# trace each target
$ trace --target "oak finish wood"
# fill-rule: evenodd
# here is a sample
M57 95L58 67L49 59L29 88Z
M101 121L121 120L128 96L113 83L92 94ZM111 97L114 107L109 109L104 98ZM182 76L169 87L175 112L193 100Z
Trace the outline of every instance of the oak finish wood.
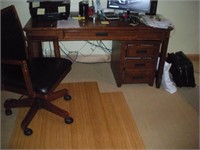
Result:
M19 111L19 115L17 118L15 127L12 138L10 144L10 148L21 149L27 149L31 148L42 149L140 149L145 149L143 142L139 134L139 132L122 93L121 92L105 93L99 93L98 86L96 82L85 82L81 83L69 83L60 85L57 90L64 88L68 88L72 97L73 97L72 101L69 103L65 101L61 98L53 102L56 105L64 109L69 110L74 119L74 123L70 125L63 124L63 120L42 109L35 117L30 126L32 129L37 128L32 136L28 138L24 136L22 132L18 127L22 118L27 110L25 109Z

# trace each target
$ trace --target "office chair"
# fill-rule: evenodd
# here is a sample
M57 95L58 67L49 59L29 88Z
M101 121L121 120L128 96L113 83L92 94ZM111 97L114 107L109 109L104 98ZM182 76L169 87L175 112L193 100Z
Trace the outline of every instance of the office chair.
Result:
M65 100L70 100L71 96L68 94L68 90L66 89L54 92L56 88L62 80L69 72L71 69L72 62L70 60L58 57L47 57L29 58L27 54L27 50L25 38L22 27L17 14L15 7L13 5L8 7L1 10L1 86L2 90L5 90L25 95L25 98L18 99L10 99L6 100L4 104L6 116L12 114L11 108L24 107L30 107L24 119L21 124L21 127L24 132L24 134L28 136L32 134L33 130L27 127L39 109L43 108L63 118L64 118L65 123L69 124L73 122L73 118L69 114L68 112L62 109L51 103L51 101L63 96ZM53 37L52 39L54 43L58 43L57 38Z

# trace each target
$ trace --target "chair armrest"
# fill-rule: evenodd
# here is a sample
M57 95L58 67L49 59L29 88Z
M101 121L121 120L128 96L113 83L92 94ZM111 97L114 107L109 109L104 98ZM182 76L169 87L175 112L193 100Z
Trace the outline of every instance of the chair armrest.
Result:
M1 63L4 64L17 65L21 65L26 64L26 60L15 60L11 59L7 59L5 60L1 60Z
M21 69L23 76L26 86L28 94L32 96L34 96L34 92L31 79L29 72L28 65L27 66L27 61L25 60L11 60L7 59L5 60L1 60L1 64L10 65L20 66L21 68Z
M29 39L33 40L31 41L36 41L43 42L52 41L54 46L54 49L55 57L60 58L60 54L59 45L58 37L56 36L30 36Z

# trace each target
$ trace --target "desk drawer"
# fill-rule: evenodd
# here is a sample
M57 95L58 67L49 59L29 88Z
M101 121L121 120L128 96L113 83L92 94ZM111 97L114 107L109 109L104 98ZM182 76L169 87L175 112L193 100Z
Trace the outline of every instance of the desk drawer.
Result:
M155 67L155 60L142 60L138 59L140 60L128 59L130 60L126 60L125 67L125 69L154 69Z
M140 39L144 40L144 37L147 40L153 39L151 35L147 36L143 34L145 33L141 34L141 35L136 32L132 32L127 30L117 30L111 29L113 30L102 29L98 30L92 29L94 30L84 29L79 30L73 29L75 30L64 30L63 33L64 39L69 40L140 40ZM147 33L146 33L147 35L149 34Z
M89 30L85 29L87 30L82 31L84 30L65 30L64 33L64 39L65 39L74 40L72 39L79 40L110 40L116 37L113 36L113 32L109 31L93 30Z
M126 70L124 73L124 83L148 83L152 85L154 80L154 75L153 71L149 70L136 70L138 71L134 70L135 71L131 70Z
M56 36L60 39L64 38L63 37L63 32L61 31L52 31L52 33L49 29L48 31L44 30L41 30L39 31L27 32L27 36L42 36L40 37L45 36Z
M127 43L126 57L139 57L152 59L157 58L157 56L159 52L160 47L160 43L158 42L134 42L132 43Z
M83 37L95 36L95 32L92 32L88 30L89 31L85 30L83 31L75 30L68 30L64 31L64 39L77 38L83 38L81 37L85 38Z
M149 40L153 39L157 40L161 38L163 36L162 33L155 33L142 31L135 31L125 30L121 30L115 29L113 26L113 29L109 29L103 28L98 30L92 29L84 29L80 30L76 29L64 30L63 33L64 39L69 40Z

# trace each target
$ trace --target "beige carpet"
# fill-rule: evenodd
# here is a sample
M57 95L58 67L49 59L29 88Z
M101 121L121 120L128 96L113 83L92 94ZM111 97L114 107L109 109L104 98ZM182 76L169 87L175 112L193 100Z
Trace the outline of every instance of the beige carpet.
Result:
M194 88L186 88L188 87L177 88L177 92L173 94L168 93L161 85L160 89L155 88L155 84L151 87L146 84L124 84L119 89L116 85L109 63L85 64L75 63L72 70L63 82L90 81L98 81L100 92L106 92L121 91L124 95L130 109L135 120L145 145L147 149L199 149L199 74L195 72L195 77L197 86ZM196 67L195 70L199 70Z
M64 119L44 110L40 110L36 115L34 119L31 123L29 127L33 129L33 134L28 137L24 135L20 127L21 122L24 117L26 113L27 109L20 109L16 122L10 144L10 148L19 149L144 149L144 145L132 116L130 112L126 102L121 92L107 93L100 94L99 91L98 86L96 82L83 82L81 83L61 84L58 89L68 88L73 99L70 101L66 101L61 98L53 102L60 107L69 111L71 115L74 119L74 123L70 125L64 124Z

